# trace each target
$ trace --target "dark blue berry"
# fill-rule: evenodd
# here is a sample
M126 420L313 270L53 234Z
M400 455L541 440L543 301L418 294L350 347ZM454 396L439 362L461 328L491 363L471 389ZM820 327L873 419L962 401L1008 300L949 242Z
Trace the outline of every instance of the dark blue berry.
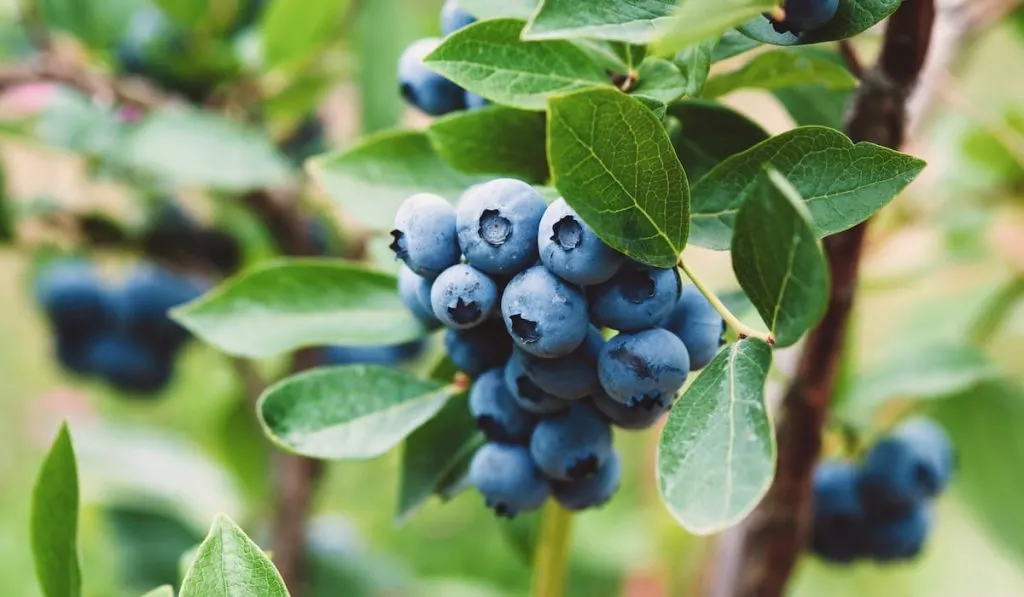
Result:
M449 80L431 70L424 65L423 59L439 45L441 40L436 38L428 38L419 40L410 45L401 55L398 66L398 74L401 95L410 103L429 115L438 116L463 109L465 105L464 90Z
M647 405L651 408L667 408L671 406L687 377L689 369L689 360L685 346L675 335L661 328L657 328L632 334L622 333L607 342L599 359L598 371L601 385L611 398L631 407Z
M638 331L656 326L668 316L680 298L681 284L678 271L673 268L661 269L630 261L622 266L610 280L589 289L588 294L591 318L596 325L623 331Z
M127 277L118 296L118 313L124 330L131 336L162 351L172 352L190 338L188 332L169 317L168 312L173 308L198 298L205 288L197 281L162 267L153 265L144 265L136 268Z
M694 371L704 368L713 358L724 343L725 322L721 316L697 288L691 285L683 288L680 299L662 326L680 338L685 345L690 358L690 369Z
M541 420L535 428L530 441L530 452L538 468L551 479L574 481L596 476L612 454L612 434L610 426L594 408L585 402L573 402L569 408Z
M859 478L857 469L849 462L823 461L816 468L813 481L813 509L811 550L822 558L835 563L849 563L860 555L866 518L858 486Z
M459 263L460 257L458 244L456 238L456 216L454 207L439 196L427 193L420 193L410 197L401 205L396 214L391 235L393 240L389 248L415 273L431 281L446 269Z
M868 519L864 534L864 552L880 562L888 562L912 559L920 553L923 547L931 525L931 515L930 506L926 503L921 503L907 510L873 513Z
M495 368L487 371L478 377L472 387L469 398L469 409L478 426L490 440L505 443L524 443L528 442L536 421L535 416L519 407L517 401L507 389L502 368Z
M467 264L458 264L447 269L434 281L431 291L431 303L435 317L444 325L453 329L465 329L473 327L487 319L497 310L499 303L499 295L496 283L484 273Z
M391 345L378 345L356 346L340 345L325 347L323 351L323 362L329 365L362 364L396 365L416 358L421 355L425 347L425 343L422 339L401 344Z
M60 333L70 336L86 336L111 326L115 316L115 306L112 297L102 285L93 267L85 261L72 260L53 263L46 266L36 281L36 298L54 328Z
M478 449L471 462L468 474L468 482L482 494L488 507L494 510L498 516L511 518L520 513L538 509L550 495L550 487L548 482L536 467L527 448L523 446L494 443L488 443Z
M783 6L786 15L785 23L793 33L798 33L810 31L820 28L829 22L836 15L839 5L839 0L786 0Z
M520 349L514 350L514 356L519 362L520 366L538 386L554 396L567 400L581 399L592 394L600 388L597 371L597 360L606 341L599 330L591 326L586 339L579 347L566 356L552 359L539 358Z
M430 301L431 282L415 273L403 263L398 274L398 292L403 303L425 327L431 328L441 324L434 315Z
M591 397L594 405L612 424L622 429L633 430L647 429L659 421L666 412L670 409L671 405L660 401L643 401L634 406L628 406L609 397L602 389Z
M515 358L510 358L507 363L504 370L505 385L520 407L529 412L542 415L546 415L565 410L572 403L552 395L545 391L531 379Z
M504 178L473 186L461 196L457 210L457 223L459 244L468 262L475 267L489 274L508 276L518 273L538 260L537 240L539 223L547 206L542 196L532 186L517 180Z
M448 330L444 337L444 345L449 358L458 370L472 377L476 377L487 370L496 367L503 367L512 353L512 342L501 321L492 319L483 322L479 325L465 330Z
M506 328L519 348L538 357L553 358L568 355L582 344L591 328L588 318L586 298L580 289L556 277L543 266L534 266L521 273L510 281L503 294L501 302L501 311Z
M907 509L936 496L947 486L952 473L953 461L953 452L951 444L945 432L933 422L925 419L912 419L897 428L890 436L882 438L873 446L864 463L862 474L862 488L868 506L881 510L888 509Z
M466 108L471 110L485 107L490 103L488 100L478 95L468 91L465 91L465 100Z
M566 509L572 511L578 511L602 506L610 500L619 488L621 480L621 465L619 455L613 450L606 461L600 468L596 475L575 481L552 481L552 496Z
M616 273L625 261L625 256L606 245L570 206L561 198L549 205L540 223L539 236L539 247L540 257L545 266L558 276L572 283L583 285L593 285L607 281Z
M117 389L130 393L151 394L159 391L165 387L171 378L173 370L173 359L171 355L157 350L143 342L127 336L110 333L98 335L88 343L85 357L88 370L104 379Z
M458 0L446 0L441 10L441 21L440 19L442 33L446 36L475 22L475 18L461 7Z

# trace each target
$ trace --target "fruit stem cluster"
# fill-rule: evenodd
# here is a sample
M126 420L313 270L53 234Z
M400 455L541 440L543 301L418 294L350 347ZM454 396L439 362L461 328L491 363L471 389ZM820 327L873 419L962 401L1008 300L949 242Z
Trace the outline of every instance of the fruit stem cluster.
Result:
M693 282L694 286L698 289L721 316L728 326L737 334L740 339L749 338L759 339L770 345L775 345L775 337L769 332L763 332L755 329L742 322L739 318L730 311L718 297L686 264L680 256L677 262L677 267Z

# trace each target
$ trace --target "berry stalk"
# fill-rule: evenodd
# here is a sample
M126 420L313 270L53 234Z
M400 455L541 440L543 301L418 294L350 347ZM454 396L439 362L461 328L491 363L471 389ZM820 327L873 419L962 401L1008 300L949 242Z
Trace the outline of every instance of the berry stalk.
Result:
M770 345L774 345L775 341L774 336L770 333L762 332L751 327L739 320L703 282L685 263L680 256L677 265L720 315L729 327L734 330L741 339L747 337L760 339Z
M533 575L532 597L562 597L564 589L571 546L572 513L560 506L556 500L550 500L543 512L540 535L536 548Z

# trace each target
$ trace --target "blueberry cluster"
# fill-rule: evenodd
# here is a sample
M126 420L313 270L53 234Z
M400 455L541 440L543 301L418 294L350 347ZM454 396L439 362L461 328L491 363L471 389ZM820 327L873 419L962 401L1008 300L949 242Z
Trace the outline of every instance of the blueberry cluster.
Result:
M848 563L860 557L869 557L881 562L887 562L911 559L921 551L931 524L930 501L946 489L955 467L954 451L946 434L938 425L928 419L916 418L904 422L891 434L875 444L860 467L848 462L831 461L820 463L814 478L814 497L815 505L811 548L814 553L831 562Z
M429 115L438 116L460 110L477 108L488 104L485 99L462 88L426 67L422 60L442 42L441 38L425 38L412 43L401 55L398 66L398 75L401 95L410 103ZM446 0L441 12L441 30L445 36L473 23L476 19L460 7L458 0Z
M36 285L36 298L46 315L55 339L56 355L60 364L70 372L102 379L121 391L139 394L153 394L164 388L172 376L175 357L190 335L167 316L169 309L199 296L204 289L198 282L157 266L147 265L135 268L119 288L107 288L90 264L83 261L61 261L49 265L41 272Z
M777 32L799 34L821 28L833 19L837 13L839 5L839 0L785 0L783 7L786 19L779 21L772 19L772 24Z
M473 457L468 478L498 515L509 516L539 507L550 495L572 511L597 506L609 500L619 485L620 462L612 447L612 424L629 430L651 427L672 405L689 372L706 366L722 343L724 321L703 296L692 287L683 288L677 270L654 268L630 259L606 245L562 198L548 205L533 187L513 179L497 179L469 188L454 207L438 195L412 195L397 211L391 247L404 264L399 279L399 292L407 307L429 326L444 325L447 355L460 371L475 379L469 397L470 411L489 441ZM602 327L620 332L606 342Z

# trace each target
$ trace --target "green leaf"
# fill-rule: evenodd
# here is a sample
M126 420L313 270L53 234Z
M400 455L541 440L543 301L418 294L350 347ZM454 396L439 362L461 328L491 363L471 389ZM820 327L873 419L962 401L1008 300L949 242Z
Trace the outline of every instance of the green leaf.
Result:
M925 165L922 160L874 144L863 142L856 145L840 132L822 127L800 127L769 139L721 163L694 185L692 192L692 243L708 248L720 250L729 248L736 211L753 192L757 178L766 165L771 165L792 183L809 208L819 236L834 234L864 221L894 198L918 175Z
M548 170L545 137L546 128L544 114L492 105L480 109L457 112L434 121L427 130L427 134L434 147L444 160L460 171L471 173L491 174L517 177L528 182L542 184L548 180Z
M537 8L540 0L459 0L460 5L471 14L480 19L513 18L526 19L533 15Z
M593 89L551 98L548 122L549 158L554 184L566 200L606 243L632 257L658 267L672 267L686 244L689 218L689 190L686 176L660 120L640 102L613 89Z
M674 21L663 36L653 42L652 51L659 55L669 56L687 47L724 33L727 30L769 10L777 4L776 0L680 0L674 16Z
M263 551L233 522L224 515L220 515L215 519L209 534L200 546L193 562L182 583L180 597L288 597L288 592L279 573Z
M611 86L610 79L602 66L591 59L589 55L568 41L521 41L520 36L524 22L512 19L496 19L477 23L453 33L425 59L429 67L464 88L497 103L528 110L544 110L551 95L598 85Z
M761 45L761 43L745 35L734 29L729 29L723 33L720 40L714 48L712 56L712 62L717 62L728 59L751 50Z
M146 593L141 597L175 597L173 587L168 585L164 585Z
M377 230L386 230L392 227L395 213L402 202L414 193L429 192L454 200L468 187L488 179L484 176L462 174L444 162L431 145L426 133L410 131L387 131L364 138L362 142L348 150L329 154L315 158L308 163L309 171L330 197L364 225Z
M767 18L762 15L755 15L748 21L739 26L738 30L749 37L762 42L777 45L813 44L850 38L865 31L883 20L895 11L903 0L844 0L839 3L839 8L835 17L822 27L798 36L788 33L778 33Z
M179 562L182 553L196 547L204 537L208 520L197 530L191 522L171 511L165 504L147 502L139 495L136 503L116 503L104 504L102 521L105 534L109 534L104 551L116 557L114 561L121 573L119 578L123 592L140 591L147 587L178 583L180 576ZM83 465L82 470L85 479L86 469ZM161 467L161 473L170 474ZM91 489L87 495L92 495Z
M413 432L404 443L397 512L396 519L401 522L407 520L433 495L438 494L443 496L442 491L452 481L452 477L461 477L463 470L453 475L471 456L484 441L469 410L466 395L462 394L448 401L438 414Z
M332 34L346 9L348 3L337 0L308 0L301 2L290 0L272 0L266 8L260 25L265 69L270 69L295 63L309 56L331 40Z
M252 189L287 186L292 180L291 168L286 158L279 153L269 138L257 129L247 127L216 114L189 109L169 108L152 112L146 119L127 134L120 151L127 166L147 171L175 183L206 186L225 191L245 192Z
M629 91L631 93L648 97L665 104L672 102L691 90L695 83L687 79L676 65L669 61L657 58L647 58L639 67L637 74L637 84Z
M678 119L682 129L670 135L678 157L690 180L698 181L718 164L729 157L746 150L769 138L768 132L741 114L719 103L697 100L674 103L669 109L668 114Z
M195 28L203 18L210 6L209 0L157 0L156 4L159 6L166 15L182 26L189 28Z
M532 566L541 531L542 515L542 510L519 515L511 519L503 518L494 518L503 537L514 554L523 565Z
M115 152L124 127L113 110L94 101L82 93L64 86L55 88L37 124L37 133L42 140L49 144L78 153L101 157L105 157Z
M88 0L38 0L36 4L40 18L48 28L65 31L73 35L90 47L96 49L105 50L115 45L120 39L135 7L139 6L140 0L106 0L99 2Z
M428 380L420 380L400 370L380 366L350 365L315 369L292 376L270 387L260 399L258 410L266 432L274 442L286 450L314 458L335 459L367 459L380 456L403 441L410 434L437 414L454 392L453 388Z
M812 84L831 90L849 90L857 86L857 79L842 65L818 52L807 52L800 48L781 48L772 51L761 53L736 70L713 77L707 83L704 90L704 96L711 98L722 96L741 88L777 89L799 85Z
M717 41L713 38L687 47L676 53L673 61L688 83L682 94L689 97L699 96L703 89L708 77L712 61L713 51L716 46Z
M202 297L172 311L172 317L201 339L232 355L251 357L270 356L302 347L337 344L360 345L375 345L405 342L422 336L426 330L404 306L396 291L397 281L393 276L372 270L360 265L337 260L289 259L268 262L234 276Z
M841 128L853 91L832 91L816 85L804 85L774 90L773 94L791 116L797 126L815 125L836 128Z
M764 398L764 387L772 358L769 346L757 339L744 339L723 349L689 387L670 412L660 438L657 459L657 479L660 492L672 515L689 531L703 535L720 531L742 520L758 503L770 486L775 469L776 445L770 417Z
M773 334L779 347L789 346L818 321L825 311L829 294L828 267L806 206L792 185L777 171L768 168L757 180L754 191L740 209L736 217L736 231L732 247L732 263L739 283Z
M670 22L670 15L675 5L675 0L617 0L613 1L575 0L544 0L523 33L523 38L529 40L547 39L594 38L641 44L646 44L657 38L666 25Z
M75 454L66 422L61 427L40 469L32 495L31 518L31 543L37 577L44 597L78 597L81 593L81 578L77 548L79 501L78 477Z

